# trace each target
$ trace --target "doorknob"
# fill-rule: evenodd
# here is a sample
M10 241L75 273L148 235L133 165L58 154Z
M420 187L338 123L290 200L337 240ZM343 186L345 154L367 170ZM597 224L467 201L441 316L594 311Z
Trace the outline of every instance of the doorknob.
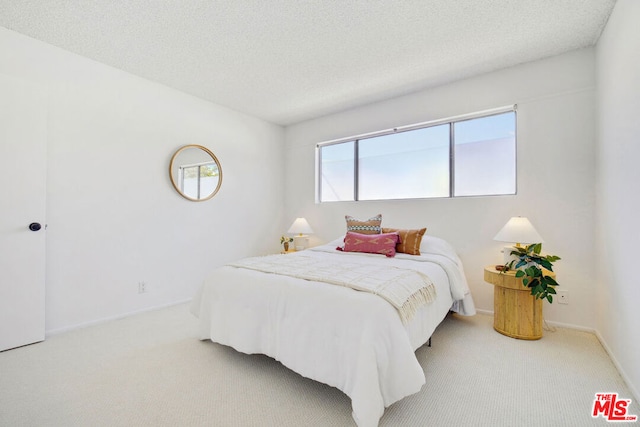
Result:
M41 224L36 222L34 222L29 225L29 229L32 231L39 231L41 228Z

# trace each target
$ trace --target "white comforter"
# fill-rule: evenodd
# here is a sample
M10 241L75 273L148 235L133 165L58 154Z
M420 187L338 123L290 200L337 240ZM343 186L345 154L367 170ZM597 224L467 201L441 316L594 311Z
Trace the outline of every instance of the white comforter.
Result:
M266 354L303 376L339 388L352 399L353 419L361 427L377 426L385 408L404 397L419 391L425 382L424 373L413 352L425 343L450 309L466 315L476 314L459 259L453 253L427 254L416 256L399 254L394 258L372 255L337 252L333 243L304 251L305 256L332 257L359 257L374 264L385 263L426 273L436 286L437 298L429 305L420 309L411 322L403 326L396 308L378 296L335 285L227 266L216 269L206 281L192 302L192 311L199 319L200 339L209 339L248 354ZM295 253L282 256L297 257Z

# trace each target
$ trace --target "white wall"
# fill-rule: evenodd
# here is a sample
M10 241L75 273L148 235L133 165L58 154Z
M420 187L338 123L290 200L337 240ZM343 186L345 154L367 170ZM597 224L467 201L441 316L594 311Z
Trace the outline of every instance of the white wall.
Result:
M451 84L305 122L286 128L286 217L305 216L316 232L311 244L328 241L344 233L344 214L365 218L382 212L384 225L407 228L428 227L427 233L448 239L457 249L463 260L472 292L479 309L493 310L493 288L483 281L483 266L502 262L501 243L491 240L511 216L528 216L545 240L544 249L563 258L557 265L558 279L562 287L570 292L570 305L545 304L545 316L548 320L590 328L597 326L594 318L595 300L593 232L594 228L595 73L593 48L570 53L457 82ZM512 196L393 201L314 203L315 143L327 140L498 107L518 103L518 195Z
M47 219L46 330L54 331L189 299L210 269L233 259L276 251L283 226L283 128L201 100L23 36L0 27L0 73L38 82L48 87L47 182ZM173 190L168 173L169 161L174 151L184 144L201 144L212 150L221 162L224 180L219 193L209 201L198 203L186 201ZM146 281L148 290L147 294L138 294L138 281Z
M598 328L618 366L634 393L636 399L640 399L640 334L638 330L640 323L640 287L637 272L640 237L638 222L640 207L640 170L637 163L640 158L640 42L640 2L633 0L619 0L597 45L598 120L597 171L597 262L599 323Z

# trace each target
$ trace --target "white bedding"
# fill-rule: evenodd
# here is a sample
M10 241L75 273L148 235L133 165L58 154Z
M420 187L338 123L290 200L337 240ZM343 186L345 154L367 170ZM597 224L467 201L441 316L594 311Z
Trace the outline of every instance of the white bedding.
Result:
M361 427L377 426L385 408L404 397L419 391L425 382L424 373L413 352L425 343L450 309L465 315L476 314L459 259L447 244L431 239L434 244L420 256L397 254L395 258L366 254L340 252L335 250L337 241L296 254L282 255L293 258L302 254L320 257L355 257L376 264L384 263L417 270L427 274L435 285L437 294L435 301L420 309L409 323L403 325L396 309L379 296L335 285L228 266L218 268L205 281L192 303L192 311L199 319L200 339L209 339L248 354L266 354L305 377L339 388L352 399L353 419Z

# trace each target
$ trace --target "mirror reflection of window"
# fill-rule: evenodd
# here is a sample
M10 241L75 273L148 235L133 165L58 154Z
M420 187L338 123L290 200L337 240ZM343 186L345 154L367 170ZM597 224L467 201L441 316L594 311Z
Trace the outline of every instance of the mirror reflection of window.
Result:
M199 145L188 145L182 147L176 151L171 160L170 167L170 178L175 189L184 197L192 201L202 201L213 197L218 191L221 185L222 177L222 171L218 160L214 154L208 149Z
M186 195L192 198L201 199L213 193L218 185L219 175L219 170L217 164L213 162L192 165L184 165L179 167L179 179L181 191Z

